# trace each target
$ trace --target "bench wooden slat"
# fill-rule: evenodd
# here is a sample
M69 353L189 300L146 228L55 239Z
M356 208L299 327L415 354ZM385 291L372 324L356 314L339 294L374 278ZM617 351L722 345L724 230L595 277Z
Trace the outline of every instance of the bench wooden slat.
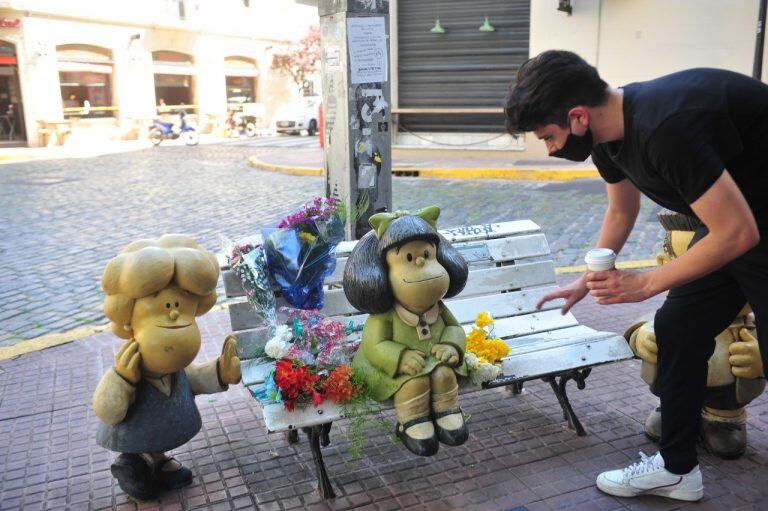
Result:
M530 220L521 220L492 224L483 224L450 229L440 229L440 233L453 243L502 238L515 235L540 232L541 228L534 222ZM339 257L347 256L352 250L358 241L342 241L337 247L336 252ZM229 269L228 254L218 253L217 258L221 269ZM242 243L262 244L261 234L257 234L238 241Z
M274 368L275 362L274 360L251 359L241 361L241 366L242 384L246 386L263 383L270 370Z
M576 318L570 313L562 315L559 310L550 310L500 319L495 322L495 333L497 337L505 340L529 334L545 331L569 327L578 325ZM467 333L474 327L470 324L463 327Z
M460 295L464 297L512 290L555 283L554 263L550 260L534 262L518 264L496 268L480 269L470 272L466 286Z
M544 235L540 233L520 236L453 244L471 266L481 263L499 263L546 255L550 253L548 244ZM226 297L238 297L246 295L235 273L230 270L224 270L222 274ZM336 267L333 273L325 279L325 285L332 285L341 284L347 257L338 257Z
M564 339L558 344L552 344L527 351L515 352L514 348L509 356L502 360L503 373L506 379L524 379L548 374L561 373L568 370L599 365L632 358L633 354L628 344L624 338L615 334L602 332L594 332L587 336L579 338Z

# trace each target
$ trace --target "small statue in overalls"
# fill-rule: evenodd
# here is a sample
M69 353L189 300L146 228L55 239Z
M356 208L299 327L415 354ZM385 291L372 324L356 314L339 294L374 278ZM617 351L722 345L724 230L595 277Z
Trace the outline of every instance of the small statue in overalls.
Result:
M192 482L192 472L166 453L191 440L201 430L201 418L194 401L194 395L221 392L240 381L240 362L236 354L235 338L226 339L220 358L204 363L193 363L201 345L201 336L195 318L209 311L215 304L219 267L215 256L184 235L166 235L156 240L140 240L127 245L118 256L109 261L102 277L102 286L106 294L104 309L115 335L128 340L118 351L114 365L103 376L93 396L94 411L101 421L97 435L97 443L107 449L121 453L111 467L111 472L124 492L136 500L151 500L163 491L184 487Z
M747 447L746 420L746 405L762 393L766 384L763 374L763 366L756 334L754 318L750 308L747 304L729 326L715 338L715 349L708 362L707 389L701 415L701 438L705 448L711 453L727 459L741 456ZM658 265L662 265L687 251L698 226L698 220L678 214L661 213L658 218L667 231L664 244L664 253L657 256ZM630 327L625 335L636 355L642 359L641 376L654 394L658 350L652 321L638 323ZM658 406L650 414L645 423L646 436L657 442L661 436L661 410Z

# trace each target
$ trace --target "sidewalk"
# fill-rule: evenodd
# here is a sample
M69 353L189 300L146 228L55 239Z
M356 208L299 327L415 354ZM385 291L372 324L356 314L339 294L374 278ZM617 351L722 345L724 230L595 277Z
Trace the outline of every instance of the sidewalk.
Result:
M401 148L395 147L393 151L393 174L398 175L437 178L468 179L511 179L515 180L564 181L583 178L598 178L599 174L591 161L580 163L554 158L533 159L520 159L517 154L511 151L460 151L447 149L443 151ZM290 151L278 151L252 156L249 160L249 166L262 170L278 172L294 175L321 176L324 172L324 161L323 148L297 148Z
M705 500L695 505L653 497L622 500L603 495L593 485L598 472L636 460L638 450L656 451L642 433L643 420L656 401L639 378L639 362L633 360L594 369L581 392L571 382L568 388L573 407L589 434L580 438L567 428L556 400L547 383L529 382L519 397L499 388L463 396L463 406L470 415L470 439L464 446L443 450L429 460L412 456L371 428L362 459L355 461L348 455L343 421L334 425L324 456L338 499L322 502L315 488L315 473L306 438L291 447L278 435L266 435L258 408L242 386L235 386L227 393L199 397L197 401L203 420L203 430L174 454L196 474L192 486L166 494L160 502L135 505L117 488L108 469L115 456L94 444L97 421L90 407L91 395L102 373L111 365L120 341L107 331L73 343L0 362L0 509L144 510L211 509L355 509L378 510L411 509L509 510L524 506L526 510L645 509L764 509L768 494L764 481L768 462L768 399L761 397L749 407L749 447L744 458L727 462L702 452L701 461L705 483ZM598 329L621 331L639 317L659 306L661 298L639 304L599 307L589 297L574 310L581 323ZM218 310L200 318L203 346L200 360L216 357L229 328L227 312ZM574 277L561 276L562 283Z

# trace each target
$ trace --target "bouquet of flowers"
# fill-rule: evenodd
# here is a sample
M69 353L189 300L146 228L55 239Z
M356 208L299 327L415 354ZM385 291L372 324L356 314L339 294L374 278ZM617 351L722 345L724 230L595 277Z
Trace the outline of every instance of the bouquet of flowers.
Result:
M264 248L259 244L246 243L232 246L229 260L231 269L235 272L242 285L249 303L262 320L271 325L276 321L275 314L276 302L266 263Z
M273 336L265 345L265 358L276 360L274 369L270 372L265 381L255 392L256 398L262 401L283 403L287 410L292 411L297 404L318 406L326 400L342 404L363 393L363 388L359 378L355 377L350 363L358 344L347 342L347 334L360 329L352 324L345 326L316 312L283 308L280 312L285 315L287 324L278 325Z
M479 386L498 377L501 373L501 366L499 362L510 352L509 346L502 340L495 337L493 325L494 321L491 315L487 312L482 312L478 314L473 328L467 336L465 359L472 381L475 385Z
M279 223L277 229L263 230L265 257L270 274L282 291L287 302L294 307L306 310L321 309L323 305L323 280L334 271L336 263L335 248L344 237L344 224L340 210L340 202L334 198L316 198L296 212L287 216Z

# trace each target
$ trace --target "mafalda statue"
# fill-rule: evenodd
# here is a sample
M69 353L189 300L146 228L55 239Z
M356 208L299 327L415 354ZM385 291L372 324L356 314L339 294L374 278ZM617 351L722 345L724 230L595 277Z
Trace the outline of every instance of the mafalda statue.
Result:
M763 367L759 347L756 338L754 316L747 304L733 321L730 326L716 337L714 351L708 362L707 389L701 414L701 436L705 449L723 458L735 458L744 453L747 444L746 427L746 405L761 394L766 384L763 378ZM679 214L663 213L658 217L667 232L664 244L664 253L656 257L660 265L683 254L689 248L699 221ZM636 355L642 359L641 376L654 392L658 351L652 321L635 324L629 328L625 335ZM650 439L657 440L661 437L661 410L658 406L651 413L645 423L645 432Z
M102 285L106 295L104 308L114 334L128 340L118 351L114 365L105 373L96 389L93 400L94 412L101 420L97 435L98 445L121 454L110 468L122 489L131 497L138 500L151 500L160 492L190 484L193 473L165 453L184 444L201 430L201 418L193 398L197 394L222 392L240 380L240 362L236 355L235 338L226 339L220 358L206 363L192 364L201 346L201 335L195 319L211 309L216 301L216 285L220 271L215 257L188 237L180 235L166 235L156 240L140 240L127 245L119 255L108 262L102 277Z
M466 337L463 329L441 300L458 294L465 286L469 270L464 259L435 228L440 209L432 205L412 215L404 212L375 214L368 220L373 229L360 240L348 259L344 274L344 289L349 302L358 309L371 314L365 323L360 347L353 360L353 367L363 374L373 398L382 401L393 398L397 420L396 434L407 448L417 455L430 456L438 452L439 442L452 446L464 444L469 435L459 404L457 375L466 376L467 372L464 360Z

